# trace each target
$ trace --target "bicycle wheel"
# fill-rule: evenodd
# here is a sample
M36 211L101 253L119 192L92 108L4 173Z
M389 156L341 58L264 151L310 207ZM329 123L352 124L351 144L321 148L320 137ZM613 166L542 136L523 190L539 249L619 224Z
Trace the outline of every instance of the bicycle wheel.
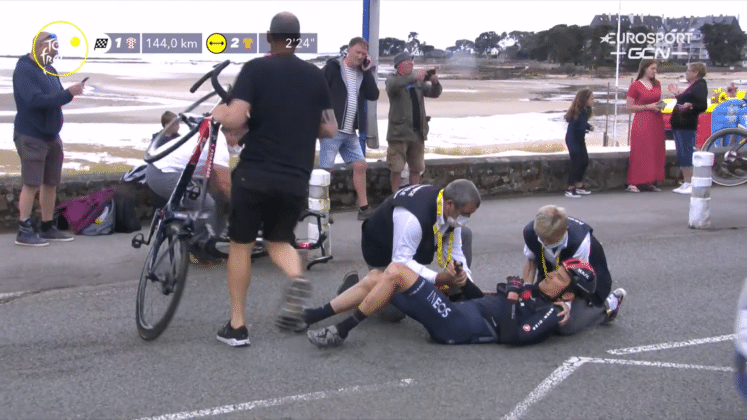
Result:
M175 222L162 228L161 233L155 240L144 265L138 287L136 303L136 322L139 335L145 340L152 340L161 335L168 325L174 314L180 301L185 285L189 260L188 251L188 239L180 236L181 224Z
M720 130L707 139L701 150L714 153L714 162L712 174L713 182L720 185L727 186L733 186L740 185L747 182L747 131L739 128L729 128Z

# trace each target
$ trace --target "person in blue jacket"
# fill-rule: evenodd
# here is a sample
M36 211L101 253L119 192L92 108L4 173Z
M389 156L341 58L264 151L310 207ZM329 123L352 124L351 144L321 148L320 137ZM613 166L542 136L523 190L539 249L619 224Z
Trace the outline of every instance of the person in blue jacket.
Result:
M59 134L63 124L62 106L72 101L74 97L82 94L84 86L83 82L73 84L65 90L60 82L57 71L52 65L58 51L58 41L55 34L41 31L35 38L32 52L19 58L13 73L13 93L17 111L14 122L14 142L21 161L21 174L23 185L19 199L19 229L15 244L27 246L46 246L51 241L72 241L73 236L65 232L61 232L52 224L56 198L56 186L60 183L63 159L63 147ZM31 220L31 216L34 200L38 192L41 210L41 232L37 233Z
M592 91L588 88L584 88L577 93L573 102L565 115L565 119L568 123L567 133L565 139L571 162L571 168L568 179L568 187L565 193L565 197L575 198L579 198L583 195L587 195L591 192L584 188L583 179L585 172L589 165L589 161L585 138L585 133L594 129L589 123L589 119L592 114L592 106L594 98Z

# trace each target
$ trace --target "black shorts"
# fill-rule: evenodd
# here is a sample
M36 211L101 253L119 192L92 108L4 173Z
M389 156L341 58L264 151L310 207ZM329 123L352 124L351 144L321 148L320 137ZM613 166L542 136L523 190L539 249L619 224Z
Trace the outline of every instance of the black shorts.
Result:
M290 194L286 191L271 190L262 192L245 188L233 181L231 196L231 207L229 223L229 237L233 242L245 244L255 242L260 228L263 234L263 239L272 242L285 242L292 243L295 239L294 230L302 211L307 207L306 198Z
M420 276L415 284L406 291L394 295L391 302L395 307L420 323L425 327L434 341L443 344L472 344L497 342L497 337L494 331L480 313L475 303L470 301L458 302L452 302L433 285Z

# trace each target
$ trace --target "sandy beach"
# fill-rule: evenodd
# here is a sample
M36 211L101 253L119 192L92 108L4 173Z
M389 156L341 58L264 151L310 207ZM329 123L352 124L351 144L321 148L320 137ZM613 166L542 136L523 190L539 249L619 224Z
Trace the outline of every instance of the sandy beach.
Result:
M476 136L484 136L490 132L505 132L509 137L494 141L490 139L470 139L469 123L458 138L468 139L462 146L458 140L440 144L436 141L425 146L442 153L451 147L447 154L486 154L518 149L535 152L564 150L564 131L562 117L577 90L589 86L595 91L596 130L586 136L589 146L601 145L606 124L611 124L602 116L613 113L613 100L607 101L606 93L610 85L610 98L614 96L615 79L580 76L549 75L542 78L502 80L464 80L446 72L441 79L444 90L440 98L426 100L426 110L432 118L431 138L442 139L452 134L438 132L439 128L474 117L490 117L496 126L474 131ZM108 156L97 163L112 162L112 170L120 170L138 162L152 132L158 131L160 115L167 110L177 111L185 108L201 95L210 91L207 83L195 94L188 93L189 87L211 66L206 63L152 66L148 64L120 63L96 63L71 76L62 79L65 86L90 76L85 94L64 107L66 127L90 127L85 131L106 129L109 139L121 130L123 142L97 142L95 138L77 143L74 139L62 138L66 145L66 169L92 169L85 161L96 163L96 156ZM12 92L12 75L15 59L4 58L0 71L0 124L4 140L0 140L0 173L11 174L20 172L20 165L12 141L12 123L16 112ZM747 72L711 72L707 77L710 89L724 87L731 81L747 82ZM634 73L621 73L618 97L619 119L623 133L627 128L627 114L624 108L625 92ZM385 127L389 105L382 76L392 69L382 67L378 83L382 92L376 108L380 127ZM537 131L531 122L537 114L551 115L552 129L544 129L549 134L535 133L529 137L510 134ZM665 73L658 76L664 87L673 82L683 84L682 74ZM225 70L221 78L224 83L232 83L241 66L236 63ZM386 150L381 148L368 153L375 158L380 157ZM210 110L207 105L199 111ZM624 146L626 139L617 142Z

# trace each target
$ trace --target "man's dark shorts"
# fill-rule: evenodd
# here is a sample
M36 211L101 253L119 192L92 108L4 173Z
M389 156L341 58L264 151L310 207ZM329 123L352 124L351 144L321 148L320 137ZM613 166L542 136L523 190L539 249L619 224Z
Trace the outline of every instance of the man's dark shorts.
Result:
M54 141L48 142L19 133L18 131L14 131L14 142L21 161L22 184L31 186L50 185L57 186L60 181L64 154L61 140L59 136Z
M282 190L259 191L251 190L241 186L236 182L232 182L231 208L229 226L229 237L234 242L244 244L256 241L259 230L262 230L264 240L274 242L286 242L291 243L295 240L294 229L302 212L306 207L306 197L299 197Z
M395 307L420 323L425 327L434 341L443 344L471 344L497 342L494 330L490 328L474 303L469 301L461 302L452 302L432 284L420 276L415 284L407 290L394 295L391 302Z

